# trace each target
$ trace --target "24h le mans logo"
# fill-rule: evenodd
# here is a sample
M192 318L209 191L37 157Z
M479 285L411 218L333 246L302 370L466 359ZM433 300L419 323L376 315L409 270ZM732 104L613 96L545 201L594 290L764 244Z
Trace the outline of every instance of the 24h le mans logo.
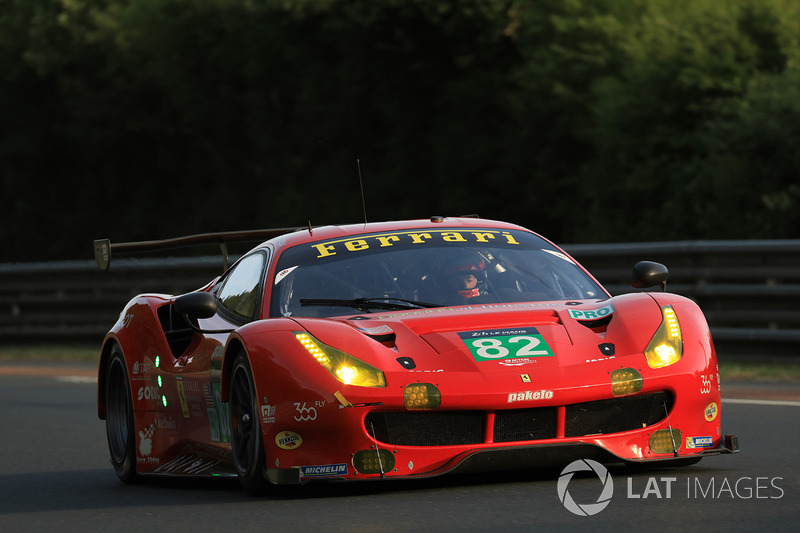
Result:
M558 482L557 489L560 500L567 510L579 516L592 516L602 511L610 502L613 492L613 480L605 467L598 462L588 459L581 459L570 463L561 473ZM568 490L568 486L575 472L580 471L593 471L599 478L603 484L602 491L595 503L585 504L579 504L574 501Z

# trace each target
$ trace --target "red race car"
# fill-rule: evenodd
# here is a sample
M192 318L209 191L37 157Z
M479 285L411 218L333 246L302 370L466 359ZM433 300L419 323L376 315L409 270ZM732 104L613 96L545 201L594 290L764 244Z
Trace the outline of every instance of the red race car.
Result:
M255 493L270 485L328 479L417 478L455 472L531 468L585 458L608 462L692 464L705 456L739 450L735 439L720 432L720 383L714 346L702 311L690 299L664 292L637 292L611 297L590 274L565 252L537 234L516 225L480 219L435 217L425 220L200 235L162 241L111 244L108 240L95 241L95 254L101 268L108 268L111 254L204 243L268 237L205 287L179 296L144 294L131 299L104 340L99 369L98 414L106 423L111 460L119 478L126 482L143 475L238 476L245 489ZM664 287L668 270L658 263L641 262L634 267L634 287Z

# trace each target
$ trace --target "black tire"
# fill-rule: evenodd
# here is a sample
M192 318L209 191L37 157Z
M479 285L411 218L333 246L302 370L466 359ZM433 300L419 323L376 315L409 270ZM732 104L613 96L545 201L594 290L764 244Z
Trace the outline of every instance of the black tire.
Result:
M239 353L236 357L233 364L229 386L230 395L229 400L231 428L231 443L235 468L242 486L246 491L253 495L263 494L269 486L265 478L265 456L255 388L251 369L247 357L244 353Z
M135 430L130 384L126 365L122 351L118 345L113 345L106 368L105 381L106 429L111 462L119 479L124 482L131 483L137 480Z

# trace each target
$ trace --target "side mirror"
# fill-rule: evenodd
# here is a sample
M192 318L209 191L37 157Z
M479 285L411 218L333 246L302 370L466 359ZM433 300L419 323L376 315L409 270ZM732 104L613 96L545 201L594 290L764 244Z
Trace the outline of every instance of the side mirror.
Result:
M217 310L217 305L215 297L211 294L206 292L193 292L177 297L174 302L175 310L179 315L186 316L189 320L193 321L199 318L209 318L215 315Z
M633 276L631 284L633 288L645 288L652 287L657 285L661 287L661 291L665 291L666 286L666 282L669 276L668 270L666 266L660 263L649 261L639 261L633 268Z

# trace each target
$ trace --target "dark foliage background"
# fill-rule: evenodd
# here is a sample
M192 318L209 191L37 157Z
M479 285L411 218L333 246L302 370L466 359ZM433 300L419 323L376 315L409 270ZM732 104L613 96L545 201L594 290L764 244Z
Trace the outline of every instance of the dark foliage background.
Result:
M523 224L562 243L702 239L798 238L800 191L800 4L793 0L439 0L0 0L0 155L2 262L91 257L91 240L103 236L116 241L161 238L201 232L363 221L357 166L360 160L369 220L473 213Z

